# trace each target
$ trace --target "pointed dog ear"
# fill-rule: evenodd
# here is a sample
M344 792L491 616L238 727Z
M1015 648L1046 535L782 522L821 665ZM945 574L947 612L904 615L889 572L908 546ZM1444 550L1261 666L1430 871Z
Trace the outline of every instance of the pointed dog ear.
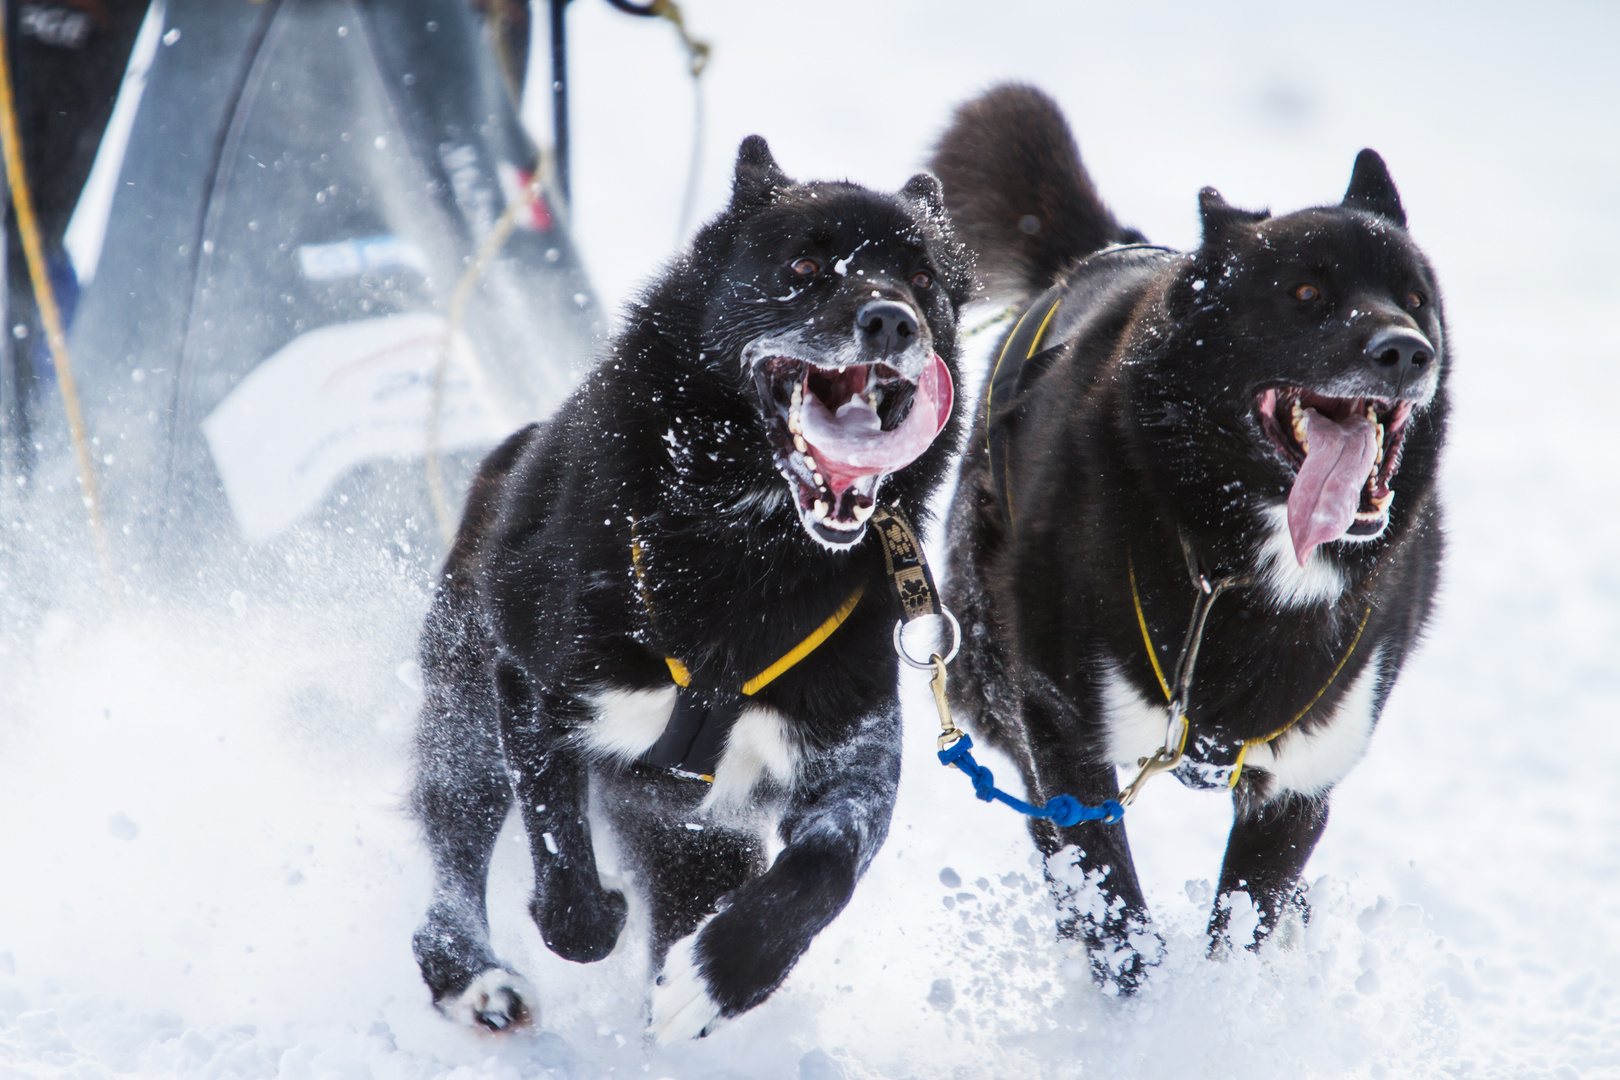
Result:
M1357 156L1348 188L1341 205L1345 207L1367 211L1383 217L1404 228L1406 224L1406 218L1397 190L1382 158L1372 149L1363 149Z
M1248 211L1234 207L1227 203L1217 190L1212 187L1205 187L1198 193L1204 245L1208 246L1215 242L1231 229L1239 225L1259 223L1271 217L1269 211Z
M767 204L779 190L790 185L791 181L777 165L764 137L751 135L744 139L739 148L735 169L733 195L731 206L732 210Z
M942 189L939 179L931 172L924 171L915 175L900 189L900 194L911 202L920 204L932 215L944 215L945 209Z

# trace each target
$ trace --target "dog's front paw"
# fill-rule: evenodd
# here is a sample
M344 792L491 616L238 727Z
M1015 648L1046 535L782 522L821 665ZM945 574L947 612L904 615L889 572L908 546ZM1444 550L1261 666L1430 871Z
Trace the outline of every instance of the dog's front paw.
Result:
M1133 995L1142 988L1151 970L1159 965L1167 951L1164 942L1154 931L1139 931L1122 940L1108 942L1090 951L1093 979L1104 992L1125 996Z
M532 1025L538 1014L536 995L525 979L514 973L500 968L492 968L479 975L460 993L437 1003L441 1011L450 1019L476 1030L498 1033L509 1032Z
M627 917L627 902L622 892L593 887L582 894L572 894L562 889L554 888L535 898L531 906L531 912L548 947L558 955L573 962L588 963L603 959L611 953L616 945Z
M1152 969L1159 965L1168 951L1162 937L1143 920L1130 918L1106 927L1089 927L1083 937L1078 933L1064 936L1082 937L1085 945L1086 961L1093 981L1106 995L1131 996L1143 987Z
M701 971L698 960L696 932L676 942L671 948L652 993L650 1030L661 1044L706 1036L721 1021L721 1006L713 999L708 980Z
M1208 928L1210 943L1208 954L1212 959L1227 959L1238 946L1256 953L1264 946L1292 949L1303 941L1305 929L1311 919L1311 910L1303 888L1295 887L1285 892L1279 891L1253 898L1244 889L1223 893L1216 898Z

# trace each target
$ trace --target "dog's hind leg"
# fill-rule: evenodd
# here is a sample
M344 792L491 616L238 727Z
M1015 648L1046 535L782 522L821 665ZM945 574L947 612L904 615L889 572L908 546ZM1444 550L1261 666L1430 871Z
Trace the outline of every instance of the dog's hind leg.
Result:
M510 807L511 793L496 732L496 705L490 679L488 643L452 588L439 596L425 630L422 654L427 696L416 742L416 775L411 802L424 830L435 873L433 901L412 943L423 976L440 1010L468 1025L500 1030L523 1023L530 1015L521 978L502 967L490 948L485 900L485 883L491 852Z
M560 736L569 713L585 714L576 702L553 695L537 696L525 675L513 664L503 661L497 665L496 683L500 704L500 732L519 811L527 831L536 885L529 909L549 949L566 959L583 964L602 959L614 949L626 919L627 903L622 893L602 888L588 819L588 776L585 758Z
M1260 919L1252 941L1243 944L1255 949L1273 933L1288 914L1297 913L1302 919L1309 916L1297 883L1304 866L1324 830L1328 816L1328 799L1287 792L1272 801L1261 802L1242 788L1234 794L1235 816L1222 866L1218 893L1209 926L1212 954L1231 948L1229 936L1233 894L1243 892L1251 898Z
M670 949L652 999L652 1031L664 1042L700 1036L721 1019L734 1017L764 1001L780 984L812 940L847 904L855 885L886 837L900 772L899 706L892 699L883 710L867 717L849 740L818 755L794 788L779 831L786 845L767 872L735 890L726 906Z

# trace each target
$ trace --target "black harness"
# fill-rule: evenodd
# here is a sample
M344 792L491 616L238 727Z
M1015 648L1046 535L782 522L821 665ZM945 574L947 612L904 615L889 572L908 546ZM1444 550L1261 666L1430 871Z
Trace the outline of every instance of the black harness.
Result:
M990 377L985 410L986 435L991 481L1011 521L1013 510L1010 497L1008 443L1030 388L1037 384L1061 348L1085 331L1094 301L1115 286L1121 274L1153 273L1180 253L1158 245L1132 244L1105 248L1082 259L1070 272L1026 307L999 352Z
M1087 257L1026 308L1003 345L992 371L986 402L986 434L991 483L1012 524L1009 443L1028 395L1063 347L1081 336L1098 312L1098 303L1142 276L1155 274L1181 254L1155 245L1137 244L1105 248ZM1194 787L1236 786L1248 750L1271 743L1294 728L1330 689L1353 656L1373 610L1369 603L1341 659L1322 687L1286 724L1260 737L1246 740L1223 739L1206 732L1193 732L1187 713L1192 677L1210 608L1224 591L1253 584L1246 575L1210 580L1185 536L1181 536L1183 551L1196 600L1173 673L1162 670L1143 609L1129 552L1127 558L1131 594L1143 643L1171 718L1165 746L1152 757L1140 759L1141 772L1119 797L1128 806L1146 781L1161 771L1171 771L1185 784Z
M712 782L729 734L748 698L810 655L842 625L864 599L867 585L860 583L837 610L789 652L740 687L722 684L700 672L691 672L677 657L665 656L677 691L673 712L657 742L640 758L640 763L669 771L680 776ZM928 615L941 615L941 603L919 539L899 507L880 507L873 515L869 527L883 547L888 591L904 622ZM633 541L632 560L644 605L653 617L650 598L642 578L640 540Z

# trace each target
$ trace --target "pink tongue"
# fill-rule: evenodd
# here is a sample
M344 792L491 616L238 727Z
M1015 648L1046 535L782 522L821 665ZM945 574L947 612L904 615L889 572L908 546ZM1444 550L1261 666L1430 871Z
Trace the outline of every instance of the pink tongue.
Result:
M911 409L905 420L893 431L883 432L876 412L861 397L853 398L832 414L818 399L808 395L803 410L802 431L813 452L818 470L823 473L835 495L840 495L857 477L897 471L921 456L943 428L950 415L954 393L950 375L942 360L936 354L921 375Z
M1376 435L1373 423L1364 417L1353 416L1341 422L1332 421L1309 407L1303 411L1309 449L1288 497L1288 524L1297 559L1301 567L1317 545L1340 538L1354 521L1364 486L1372 470L1376 449Z

